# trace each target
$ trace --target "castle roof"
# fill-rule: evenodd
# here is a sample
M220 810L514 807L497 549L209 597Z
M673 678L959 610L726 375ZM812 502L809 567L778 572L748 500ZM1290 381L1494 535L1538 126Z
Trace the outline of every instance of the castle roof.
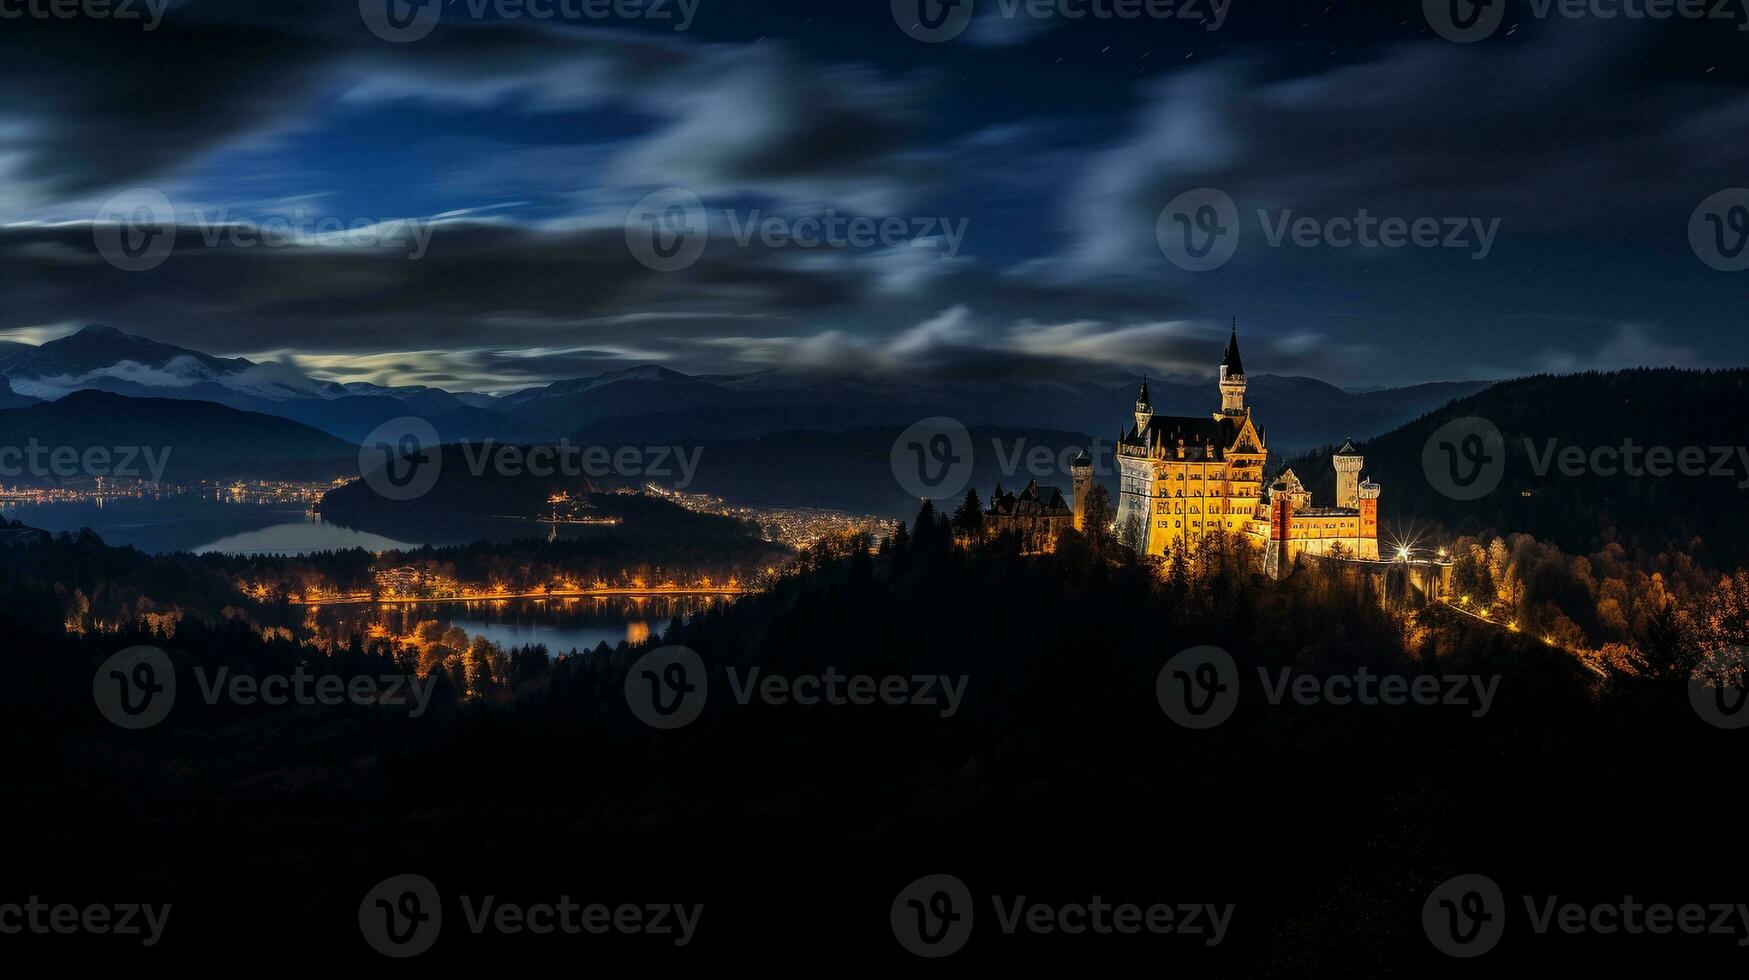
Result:
M1220 365L1227 369L1227 375L1231 377L1244 375L1244 371L1237 341L1235 320L1234 327Z
M1336 451L1335 455L1340 456L1354 456L1359 454L1353 445L1351 439L1345 441L1342 447Z
M1155 415L1150 418L1145 439L1132 426L1122 440L1128 445L1145 447L1159 442L1174 455L1179 442L1183 442L1187 459L1203 459L1204 446L1209 447L1208 459L1221 460L1237 440L1242 428L1242 420L1225 416L1216 419L1208 416L1173 416Z
M986 511L987 515L1002 517L1058 517L1069 516L1073 513L1060 490L1054 487L1041 488L1032 479L1018 496L1011 493L1004 493L993 497L990 508Z

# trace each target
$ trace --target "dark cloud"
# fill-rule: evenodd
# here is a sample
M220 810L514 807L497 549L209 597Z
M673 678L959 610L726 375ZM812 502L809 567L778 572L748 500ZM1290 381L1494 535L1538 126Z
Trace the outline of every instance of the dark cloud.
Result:
M1372 215L1501 217L1503 233L1520 237L1585 234L1615 240L1666 242L1707 193L1741 183L1749 167L1749 93L1739 84L1660 76L1647 70L1648 51L1669 29L1655 24L1560 20L1525 38L1484 45L1402 44L1375 59L1284 80L1255 56L1189 69L1157 81L1130 134L1094 158L1067 199L1077 234L1074 256L1101 269L1155 259L1154 224L1163 206L1179 193L1202 186L1218 187L1236 200L1246 234L1261 242L1258 208L1326 218L1367 210Z

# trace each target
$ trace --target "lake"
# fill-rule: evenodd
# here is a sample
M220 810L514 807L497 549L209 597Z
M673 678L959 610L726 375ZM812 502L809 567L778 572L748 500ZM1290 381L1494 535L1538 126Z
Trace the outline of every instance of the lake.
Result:
M506 647L543 643L553 655L592 648L603 642L612 648L622 641L637 642L661 635L676 617L688 617L721 600L703 597L613 598L537 599L418 604L414 603L319 607L310 614L325 631L343 639L353 633L407 635L419 622L434 621L461 628L471 637L480 636Z
M128 497L91 501L6 505L0 514L55 533L91 528L108 544L131 546L153 553L173 552L301 555L324 550L363 548L373 551L546 536L553 526L541 522L500 518L413 521L363 529L326 521L297 502L248 502L194 494L175 494L156 499ZM311 612L328 633L344 638L353 632L403 635L419 622L438 621L505 646L545 644L553 655L659 636L677 616L688 616L719 600L707 597L536 599L421 604L326 606ZM563 537L586 537L611 530L597 526L560 524L557 532Z

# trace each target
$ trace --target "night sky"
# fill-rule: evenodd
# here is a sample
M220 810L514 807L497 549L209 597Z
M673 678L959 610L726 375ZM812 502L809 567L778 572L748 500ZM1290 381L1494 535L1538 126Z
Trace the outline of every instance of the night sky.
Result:
M473 16L474 0L450 0L426 37L398 44L372 34L356 0L185 0L148 31L139 20L0 18L0 338L38 343L94 321L217 354L287 360L334 379L497 391L651 361L693 373L786 369L950 377L1209 372L1236 316L1252 373L1312 376L1355 387L1655 364L1715 368L1749 363L1749 271L1720 271L1698 256L1689 234L1703 200L1749 183L1749 17L1740 4L1724 19L1567 17L1513 0L1491 37L1457 44L1433 30L1421 3L1195 3L1173 19L1038 18L983 0L959 37L925 44L884 0L667 0L657 20L564 16L585 0L532 0L556 18ZM1496 228L1487 247L1368 247L1269 240L1283 219L1348 219L1371 216ZM1232 199L1239 223L1233 258L1205 272L1176 265L1160 244L1163 207L1200 187ZM681 271L652 270L635 257L639 202L673 187L697 196L711 229L701 256ZM145 188L161 193L176 211L174 249L153 269L126 272L101 257L99 219ZM752 218L902 218L905 240L856 248L735 239ZM406 241L295 237L246 246L220 227L277 218L394 230L407 218L431 235L417 260Z

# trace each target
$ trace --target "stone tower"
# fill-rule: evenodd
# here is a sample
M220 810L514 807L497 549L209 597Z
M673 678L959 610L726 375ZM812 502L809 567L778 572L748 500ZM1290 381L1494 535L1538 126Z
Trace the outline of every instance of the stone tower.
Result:
M1231 336L1219 367L1219 384L1222 400L1222 415L1240 416L1245 414L1244 400L1246 381L1237 341L1235 319Z
M1359 490L1360 474L1365 458L1355 450L1350 439L1332 456L1332 462L1336 472L1336 506L1341 508L1358 509L1360 496Z
M1381 492L1380 485L1369 479L1360 484L1358 493L1360 514L1359 523L1361 538L1357 552L1357 557L1365 559L1377 560L1379 556L1377 544L1378 528L1378 503Z
M1072 479L1073 523L1076 530L1084 530L1087 500L1093 484L1093 471L1092 460L1086 451L1082 450L1072 462L1070 470Z

